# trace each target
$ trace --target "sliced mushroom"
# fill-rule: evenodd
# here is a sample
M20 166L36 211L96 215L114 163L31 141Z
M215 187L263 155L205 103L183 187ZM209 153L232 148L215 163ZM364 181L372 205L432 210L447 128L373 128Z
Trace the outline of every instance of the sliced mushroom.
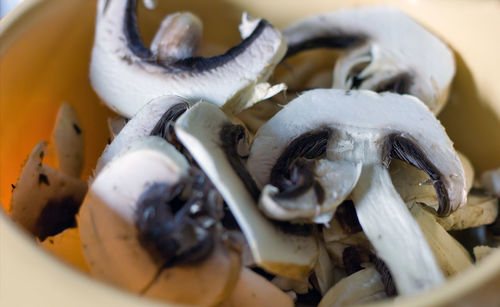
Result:
M44 164L43 159L47 151L47 142L39 142L27 158L18 180L13 191L11 200L10 213L11 217L35 236L42 241L47 237L55 235L70 227L76 227L76 221L75 216L79 209L87 190L86 183L77 178L70 176Z
M379 92L388 91L411 94L419 98L436 114L440 111L447 99L450 84L455 73L455 65L452 51L437 37L397 8L377 6L344 9L326 14L314 16L298 22L286 28L283 32L288 45L287 57L306 49L325 47L347 49L346 53L336 62L333 75L333 87L343 89L369 89Z
M472 260L467 250L448 233L436 220L435 215L421 206L415 203L411 205L410 210L413 216L418 223L426 239L432 250L441 269L445 276L452 276L468 268L472 265Z
M498 201L495 197L470 194L469 193L466 205L453 212L448 216L444 217L435 217L438 223L448 231L456 230L460 230L492 224L497 218L499 209L498 206Z
M321 307L326 307L356 305L376 301L387 297L384 288L380 275L374 267L369 266L343 279L330 289L323 297L318 306Z
M392 181L396 189L406 203L412 203L414 202L423 203L428 206L437 210L439 206L439 201L434 188L434 181L423 171L413 166L402 161L394 160L390 166L390 172ZM469 160L462 154L458 153L464 171L466 182L466 189L467 193L471 190L474 180L474 170Z
M212 306L222 301L232 290L236 282L241 264L238 253L225 246L218 234L222 202L206 177L200 172L190 167L186 159L170 144L158 137L150 136L134 143L129 150L122 152L105 167L94 180L80 212L80 232L84 253L93 275L129 290L150 297L181 303Z
M58 164L57 168L62 172L70 176L76 177L80 177L83 166L84 158L83 160L84 142L82 126L76 112L72 106L64 102L59 109L57 115L54 128L52 132L52 138L57 158Z
M498 247L480 246L476 246L473 248L473 252L476 263L482 260L490 255L495 252L499 250L499 248Z
M314 269L315 277L317 281L319 289L318 288L319 292L323 295L333 286L335 282L334 271L334 264L327 251L325 247L323 242L319 242L318 245L319 249L318 256L318 260Z
M163 96L152 100L147 104L130 120L126 124L112 142L105 149L98 161L95 172L97 175L102 169L116 154L125 149L136 141L152 134L161 136L163 129L173 129L173 123L188 107L187 101L177 96Z
M266 20L260 20L254 31L236 47L230 49L224 54L210 58L190 57L170 62L168 64L162 63L152 50L143 45L137 26L136 0L100 0L98 4L96 30L90 70L90 77L93 88L109 107L118 113L130 118L145 104L152 99L164 95L179 95L193 102L203 99L224 107L227 111L237 113L252 103L265 99L283 88L282 84L275 88L266 83L275 66L280 62L286 51L286 45L280 31L274 28ZM162 29L159 34L163 44L168 44L163 38L169 38L171 34L166 35ZM189 40L185 41L187 34L178 37L187 44L191 44ZM172 34L174 40L179 38ZM214 87L214 82L219 85Z
M219 307L252 307L256 306L267 307L274 307L278 306L283 307L290 307L294 306L293 300L290 297L264 278L249 269L244 268L240 273L238 281L230 297L220 304Z
M354 164L362 163L361 175L351 195L355 205L360 224L381 259L387 264L395 280L399 292L403 294L413 293L445 281L431 250L426 242L421 230L392 184L387 167L392 159L400 159L423 170L433 179L439 202L438 214L447 215L466 203L465 175L459 159L444 129L431 112L415 97L390 93L378 94L368 91L317 90L306 92L288 104L257 132L248 161L248 169L261 186L273 182L273 176L286 176L286 174L276 174L275 169L287 170L278 163L288 151L291 144L307 135L327 131L323 158L332 161L344 160ZM314 187L306 180L297 180L288 188L304 193ZM298 178L314 177L314 169L309 167L296 170ZM315 155L308 155L304 165L313 165ZM293 198L301 194L296 193Z
M500 198L500 168L492 170L491 170L484 172L481 176L481 183L487 191L491 193L497 197Z
M298 280L306 278L314 267L318 252L314 237L287 234L264 217L257 209L256 202L259 192L243 165L241 152L238 148L245 139L244 131L241 126L233 125L222 111L214 105L204 102L199 102L179 118L175 125L175 131L176 135L214 184L230 208L245 236L252 251L253 257L257 265L274 274Z
M425 172L403 162L395 160L391 164L390 169L392 181L396 189L406 204L420 203L437 210L439 206L439 201L433 186L433 181ZM448 231L453 230L458 230L490 224L494 222L498 214L498 205L496 200L493 196L480 195L471 192L468 196L466 204L462 207L457 209L448 216L436 217L438 223ZM466 181L466 191L470 191L474 180L474 171L470 162L465 156L459 153L459 156L464 169Z

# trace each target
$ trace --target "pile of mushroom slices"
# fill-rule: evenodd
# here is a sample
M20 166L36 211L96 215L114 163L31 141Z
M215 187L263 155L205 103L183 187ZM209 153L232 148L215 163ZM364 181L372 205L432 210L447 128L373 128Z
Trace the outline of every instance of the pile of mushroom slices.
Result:
M38 144L26 162L12 197L11 215L24 226L55 252L96 277L143 296L170 302L202 306L280 306L307 305L336 306L362 303L398 295L414 294L438 285L473 264L472 249L468 252L448 231L458 234L464 229L480 229L495 222L498 214L498 171L485 172L480 183L474 183L474 170L466 157L456 152L451 141L435 116L444 105L455 70L453 54L443 42L399 10L388 7L350 8L300 21L280 32L267 21L243 15L240 31L243 41L220 56L204 58L197 55L201 42L202 23L193 13L175 13L165 17L149 48L143 44L137 24L137 0L99 0L90 75L94 90L119 117L108 120L111 140L100 157L88 186L80 180L83 142L76 114L67 106L62 107L53 132L60 171L42 164L46 143ZM333 88L303 91L294 99L282 98L283 106L267 99L287 88L285 84L272 85L267 82L280 62L311 48L336 48L342 54L333 67ZM310 84L299 68L287 79L300 85ZM491 252L491 247L473 245L476 261ZM78 209L78 229L73 228ZM144 1L153 10L155 1Z

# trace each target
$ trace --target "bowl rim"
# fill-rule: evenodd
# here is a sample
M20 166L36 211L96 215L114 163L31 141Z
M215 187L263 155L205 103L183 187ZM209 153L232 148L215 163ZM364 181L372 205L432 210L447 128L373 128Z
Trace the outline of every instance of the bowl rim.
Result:
M386 306L394 304L405 306L433 306L446 304L456 300L474 291L500 275L500 250L497 250L478 264L451 278L444 284L424 292L410 296L398 297L391 301L386 300L370 304L367 306ZM98 301L99 296L93 297L87 294L95 291L96 286L109 288L105 295L110 297L119 298L124 302L123 297L131 300L130 306L160 306L157 302L141 298L139 304L136 296L125 291L101 282L72 268L41 250L33 240L11 221L8 218L6 214L0 211L0 227L8 230L5 236L10 236L13 241L33 251L33 257L38 257L37 262L43 263L44 271L53 270L59 270L68 281L73 281L85 279L83 285L87 287L82 293L82 298ZM0 20L0 60L12 43L32 26L32 17L42 17L41 12L61 0L25 0ZM6 282L8 278L4 275L2 280ZM172 303L167 303L172 306L179 306ZM165 302L160 305L165 307Z

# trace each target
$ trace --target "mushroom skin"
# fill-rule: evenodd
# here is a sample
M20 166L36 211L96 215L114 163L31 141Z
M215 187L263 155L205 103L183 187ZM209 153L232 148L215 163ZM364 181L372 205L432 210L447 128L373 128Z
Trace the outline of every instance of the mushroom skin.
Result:
M388 91L416 96L421 100L436 114L441 110L447 99L450 85L455 73L455 65L453 53L440 39L397 8L386 6L363 7L342 9L335 12L309 17L282 30L288 45L287 57L307 49L323 47L345 49L346 51L336 62L333 74L333 88L346 89L367 89L379 92Z
M193 158L212 181L225 200L246 238L256 264L267 271L279 275L296 280L302 280L308 277L313 269L318 257L318 246L313 236L304 236L285 233L281 228L264 217L255 205L259 190L255 187L251 187L251 178L244 179L249 173L239 160L241 157L235 151L238 146L237 140L246 140L241 134L243 132L237 125L233 125L224 112L216 106L206 102L199 102L183 114L175 124L175 132L177 137L191 154Z
M257 132L248 161L248 169L259 184L265 185L270 183L272 171L281 155L293 141L307 133L327 128L332 131L327 143L325 159L331 161L343 160L362 164L361 175L351 194L361 226L380 257L388 266L396 282L399 292L404 294L413 293L445 281L420 229L392 184L388 169L391 159L400 159L425 171L434 181L434 185L439 201L438 215L446 215L465 204L466 194L464 170L450 140L439 122L424 104L415 97L390 93L379 94L369 91L351 91L319 89L306 92L288 104Z
M94 276L145 296L182 303L209 306L215 305L228 296L237 280L241 262L238 253L226 245L219 234L219 224L222 202L209 187L210 183L201 172L194 174L185 157L162 138L151 136L137 141L126 150L121 152L100 172L91 185L88 194L80 211L80 234L85 257Z
M145 104L153 98L164 95L179 95L193 102L203 99L224 107L229 113L237 113L250 104L264 99L275 94L284 88L280 84L276 89L265 82L270 76L274 68L285 55L286 45L280 31L274 28L266 20L260 20L254 31L238 45L230 49L224 54L210 58L190 57L170 62L167 64L160 62L153 52L143 44L137 27L136 0L99 0L97 8L97 16L95 36L90 68L91 84L96 92L111 109L124 116L130 118ZM215 82L224 86L213 86Z

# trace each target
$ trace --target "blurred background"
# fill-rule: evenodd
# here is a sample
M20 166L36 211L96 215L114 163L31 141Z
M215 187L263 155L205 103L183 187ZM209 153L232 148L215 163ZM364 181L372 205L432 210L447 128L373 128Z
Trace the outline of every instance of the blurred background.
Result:
M0 18L4 17L8 12L9 12L16 6L24 0L0 0Z

